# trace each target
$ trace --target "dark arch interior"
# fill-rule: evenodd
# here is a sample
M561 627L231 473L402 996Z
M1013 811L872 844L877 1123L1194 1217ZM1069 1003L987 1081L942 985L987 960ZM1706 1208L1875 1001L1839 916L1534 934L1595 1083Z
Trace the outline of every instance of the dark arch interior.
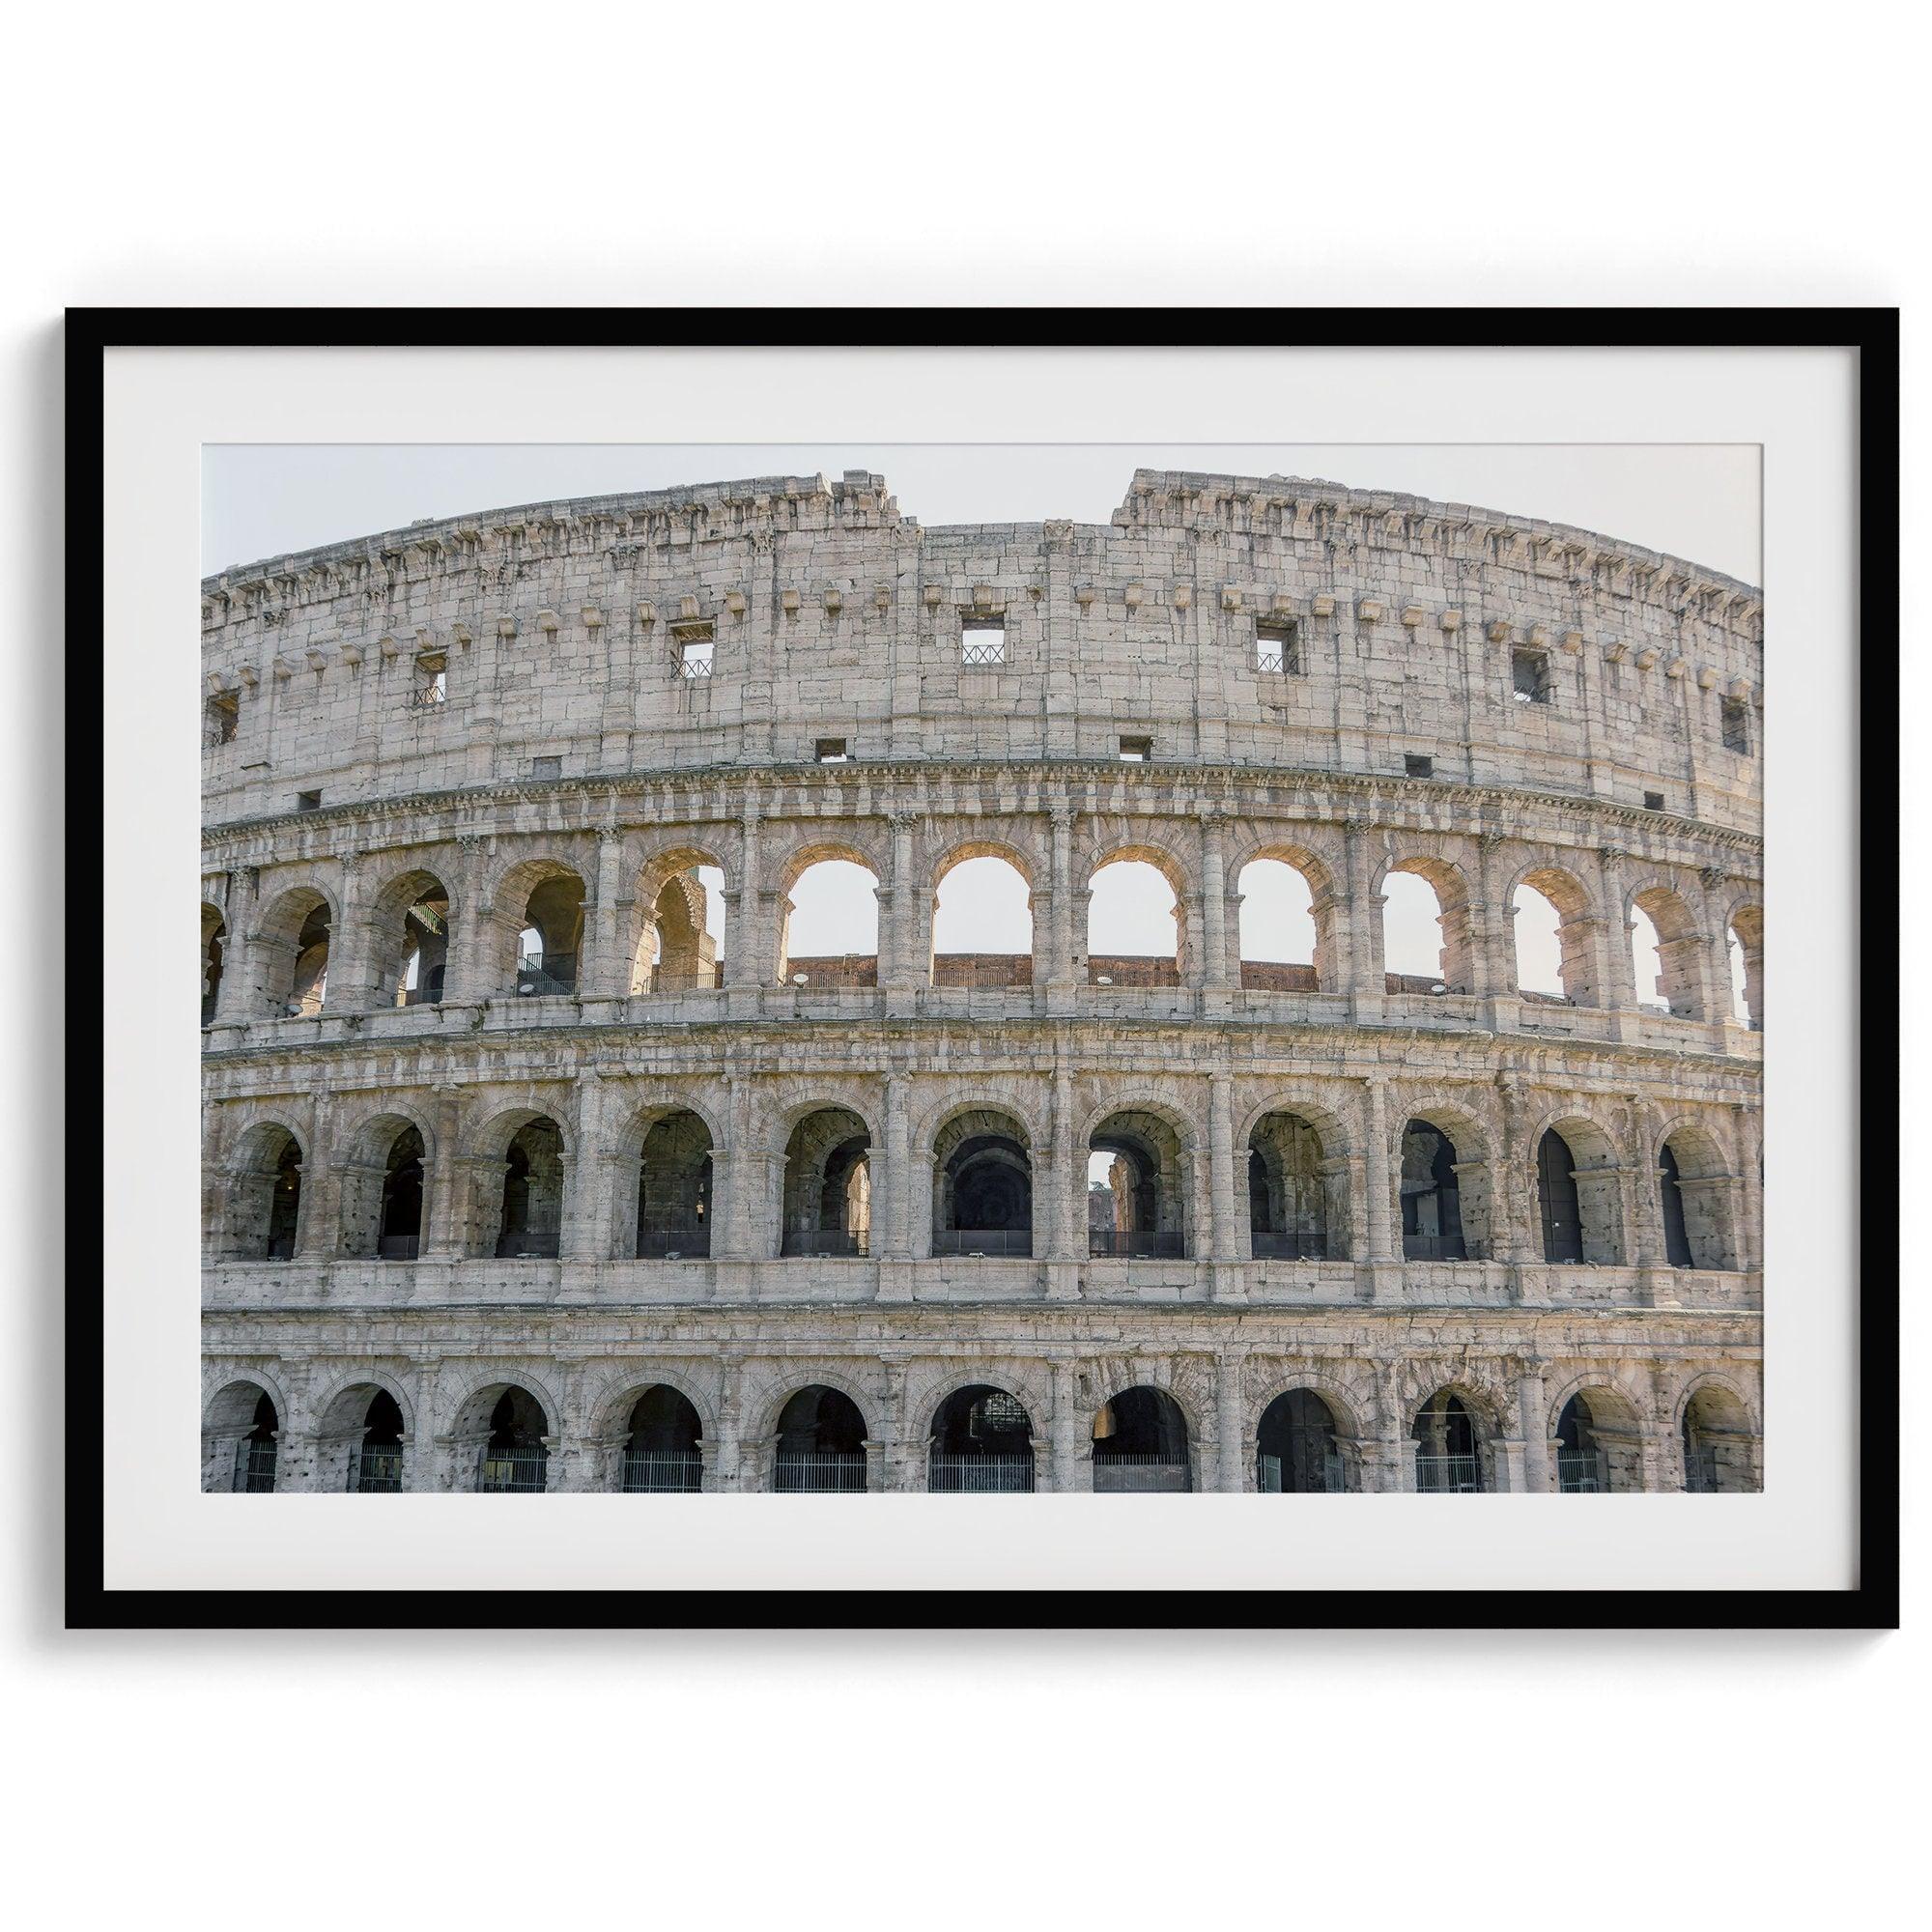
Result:
M1329 1254L1325 1178L1321 1171L1323 1153L1320 1138L1312 1124L1294 1113L1278 1113L1265 1116L1251 1132L1248 1179L1252 1253L1256 1259L1325 1259Z
M869 1251L870 1212L869 1134L861 1117L840 1106L815 1109L797 1123L787 1141L784 1181L784 1215L781 1249L786 1256L863 1255Z
M936 1253L1032 1254L1033 1197L1030 1153L1016 1134L991 1130L966 1136L947 1154L940 1169L934 1248Z
M276 1164L270 1192L267 1235L266 1259L288 1260L294 1257L298 1225L302 1171L301 1151L292 1136L285 1141Z
M234 1487L237 1492L265 1493L274 1491L279 1419L272 1398L264 1390L259 1395L253 1410L251 1428L238 1446Z
M214 1015L222 974L226 934L226 924L217 923L206 939L204 949L201 1021L203 1027L211 1024Z
M1144 1115L1110 1116L1096 1126L1089 1140L1088 1225L1090 1256L1179 1259L1186 1254L1178 1149L1163 1141L1169 1129ZM1110 1156L1104 1179L1094 1173L1094 1155Z
M544 1438L549 1429L541 1406L526 1390L513 1385L502 1390L492 1408L489 1420L489 1434L483 1456L479 1487L483 1492L499 1493L539 1492L545 1488L548 1451Z
M1476 1492L1483 1489L1479 1445L1473 1418L1459 1395L1445 1389L1431 1397L1415 1414L1412 1432L1416 1441L1417 1491L1424 1492Z
M1102 1404L1093 1422L1093 1479L1095 1492L1152 1492L1186 1491L1191 1485L1186 1419L1176 1402L1163 1391L1144 1385L1123 1389Z
M424 1191L424 1146L420 1133L413 1125L405 1127L390 1145L384 1177L378 1236L378 1256L389 1259L413 1259L418 1251L421 1232Z
M1456 1168L1458 1155L1448 1135L1427 1121L1412 1119L1405 1126L1402 1145L1401 1199L1404 1257L1409 1260L1466 1260Z
M519 993L538 995L575 991L583 918L583 882L575 872L561 872L543 879L530 893L526 905L517 980Z
M448 943L448 899L444 890L438 884L423 892L404 912L401 932L401 954L398 962L395 1005L436 1004L442 998Z
M1558 1420L1556 1431L1559 1491L1565 1492L1596 1492L1608 1488L1601 1449L1595 1431L1595 1420L1587 1398L1579 1392L1566 1401Z
M392 1493L401 1492L404 1418L398 1402L388 1391L378 1388L367 1406L360 1442L352 1463L350 1487L361 1493Z
M1030 1492L1035 1486L1031 1417L1017 1397L987 1385L974 1385L954 1391L940 1406L934 1416L928 1459L928 1489L937 1492Z
M553 1259L558 1256L562 1204L562 1136L557 1124L544 1116L525 1123L513 1137L506 1152L500 1224L496 1251L498 1258L523 1257Z
M1670 1143L1665 1141L1659 1157L1661 1201L1667 1264L1674 1267L1689 1268L1694 1264L1688 1230L1678 1159Z
M1580 1203L1575 1176L1576 1161L1569 1144L1553 1127L1544 1134L1538 1148L1538 1179L1545 1262L1551 1264L1572 1264L1583 1261Z
M841 1392L818 1384L796 1391L787 1401L779 1418L774 1488L781 1492L846 1492L864 1491L866 1471L866 1426L856 1404Z
M1339 1492L1347 1487L1335 1417L1326 1401L1314 1390L1296 1389L1276 1397L1263 1414L1258 1434L1258 1490L1265 1493L1307 1493Z
M639 1171L637 1257L641 1258L706 1257L711 1247L713 1163L709 1131L696 1114L681 1108L655 1122L642 1139Z
M701 1421L693 1404L680 1392L662 1384L644 1390L632 1406L623 1457L620 1487L627 1493L696 1492L701 1487Z

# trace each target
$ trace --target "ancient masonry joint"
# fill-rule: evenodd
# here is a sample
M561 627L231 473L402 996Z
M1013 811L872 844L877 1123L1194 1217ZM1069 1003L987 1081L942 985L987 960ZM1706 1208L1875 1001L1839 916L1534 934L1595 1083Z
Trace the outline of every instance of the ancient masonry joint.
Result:
M1739 1491L1760 1486L1761 595L1747 584L1583 530L1315 481L1138 471L1113 521L921 529L872 474L771 478L478 513L224 573L204 582L204 1488L224 1491ZM934 951L935 898L955 865L992 857L1024 880L1031 952ZM787 950L793 890L822 861L856 861L877 880L877 950L804 958ZM1094 953L1087 935L1096 872L1149 865L1175 900L1171 954ZM1312 957L1243 958L1242 900L1277 861L1305 882ZM1400 873L1434 892L1442 942L1435 974L1387 970L1381 908ZM1523 888L1555 908L1563 992L1520 990L1513 927Z

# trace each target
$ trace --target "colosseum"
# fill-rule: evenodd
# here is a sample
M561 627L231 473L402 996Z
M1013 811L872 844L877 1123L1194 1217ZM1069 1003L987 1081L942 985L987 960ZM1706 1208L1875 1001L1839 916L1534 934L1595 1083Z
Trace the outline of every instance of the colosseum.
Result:
M217 1491L1731 1492L1761 1485L1761 594L1695 565L1573 527L1317 481L1138 470L1112 520L922 528L873 473L772 477L476 513L220 573L203 582L203 1488ZM792 946L796 911L828 865L870 888L841 945ZM971 865L1007 882L1028 944L946 920L949 880ZM1096 945L1095 910L1124 877L1154 893L1168 944ZM1250 941L1264 895L1290 904L1306 957ZM1419 894L1433 957L1392 957L1392 908ZM1556 979L1537 987L1520 965L1526 921L1547 921Z

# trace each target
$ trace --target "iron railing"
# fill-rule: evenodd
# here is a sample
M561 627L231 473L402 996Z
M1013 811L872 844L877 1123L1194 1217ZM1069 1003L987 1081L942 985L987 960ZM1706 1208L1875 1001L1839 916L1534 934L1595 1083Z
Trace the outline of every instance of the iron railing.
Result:
M1191 1489L1189 1462L1159 1454L1107 1454L1097 1445L1092 1463L1093 1489L1095 1493L1145 1493L1186 1492Z
M1321 1459L1319 1481L1312 1485L1309 1493L1345 1493L1349 1492L1347 1465L1340 1453L1328 1453ZM1259 1454L1257 1465L1257 1489L1264 1493L1289 1493L1284 1481L1284 1458Z
M265 1259L270 1261L288 1261L294 1259L295 1247L295 1236L291 1235L271 1236L266 1246Z
M1183 1259L1185 1255L1185 1236L1179 1232L1138 1231L1109 1231L1089 1229L1089 1258L1168 1259Z
M442 706L446 701L446 691L440 684L427 684L412 688L410 700L411 709L429 709Z
M1685 1454L1685 1491L1690 1493L1719 1493L1718 1456L1715 1448L1687 1448Z
M501 1259L557 1259L559 1254L559 1230L500 1233L496 1245L496 1257Z
M620 1488L623 1493L696 1493L701 1490L702 1461L698 1451L648 1452L628 1448L623 1456Z
M1403 1236L1403 1252L1405 1260L1442 1261L1457 1262L1481 1258L1478 1253L1472 1253L1464 1236L1427 1236L1406 1232Z
M779 1493L849 1493L866 1492L867 1461L864 1451L852 1452L780 1452L774 1466L774 1489Z
M637 1259L708 1259L710 1251L710 1228L669 1230L639 1229L637 1239Z
M431 1004L440 1004L443 997L442 976L439 973L433 985L400 988L398 1004L406 1008Z
M687 681L711 678L713 668L713 658L709 653L681 656L678 661L679 676Z
M352 1489L360 1493L399 1493L403 1487L403 1451L399 1445L365 1445L359 1449Z
M1433 1456L1419 1453L1416 1458L1416 1489L1421 1493L1473 1493L1482 1492L1479 1460L1473 1456Z
M379 1236L377 1247L378 1258L387 1260L414 1260L419 1257L420 1234L405 1235L385 1235Z
M781 1242L781 1255L785 1257L864 1257L869 1253L869 1231L821 1230L786 1230Z
M554 975L540 967L521 966L517 975L517 993L521 996L570 996L576 993L574 971L566 976Z
M963 667L984 667L1003 666L1006 662L1006 649L1004 638L975 641L969 638L962 644L960 661Z
M1558 1489L1562 1493L1595 1493L1607 1492L1608 1487L1603 1456L1598 1452L1559 1450L1557 1458Z
M1256 1230L1251 1235L1252 1258L1258 1260L1325 1260L1325 1245L1314 1236L1300 1233L1274 1233Z
M245 1440L239 1446L234 1484L234 1492L253 1494L273 1492L277 1452L275 1443Z
M478 1491L485 1493L541 1493L546 1488L547 1451L539 1447L503 1450L486 1450L479 1470Z
M1031 1229L980 1230L953 1230L935 1231L932 1239L932 1252L935 1257L1030 1257L1033 1252L1033 1236Z
M1024 1455L952 1455L935 1451L928 1454L928 1491L937 1493L1000 1493L1032 1492L1035 1489L1035 1459L1031 1452Z
M1281 644L1261 643L1257 646L1256 661L1257 670L1264 673L1298 673L1300 668L1297 656Z

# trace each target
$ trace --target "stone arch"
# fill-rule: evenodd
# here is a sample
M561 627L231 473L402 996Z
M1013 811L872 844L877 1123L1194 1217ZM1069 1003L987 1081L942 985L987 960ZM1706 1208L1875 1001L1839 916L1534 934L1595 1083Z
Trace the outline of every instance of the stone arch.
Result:
M750 1424L743 1433L747 1446L768 1444L775 1438L781 1414L793 1396L812 1386L824 1386L847 1397L859 1410L868 1442L879 1440L877 1393L838 1364L813 1359L780 1365L762 1378L755 1392L748 1392L743 1407Z
M931 1406L923 1435L914 1435L913 1470L923 1471L925 1489L932 1493L1025 1493L1034 1491L1040 1426L1025 1397L1004 1384L1006 1380L981 1378L954 1380L952 1389Z
M860 866L872 873L882 888L892 879L891 852L884 834L868 823L843 821L835 832L815 827L783 849L769 872L770 886L783 895L789 894L807 868L827 861L842 861Z
M463 1249L471 1258L555 1258L559 1248L564 1193L563 1175L574 1151L559 1113L566 1111L539 1098L527 1097L498 1108L472 1128L467 1139L463 1164L468 1182Z
M786 1127L782 1155L781 1254L786 1256L864 1255L870 1252L871 1211L871 1160L879 1139L872 1122L858 1107L838 1101L788 1109L779 1123Z
M382 1368L361 1366L338 1373L322 1398L315 1402L314 1489L321 1492L395 1492L414 1486L410 1475L419 1454L413 1404L399 1379ZM381 1397L394 1404L401 1419L398 1444L367 1445L366 1438Z
M532 996L575 992L581 984L588 885L582 865L547 854L517 860L499 874L486 903L489 965L484 979L488 991L527 990ZM540 950L526 961L522 935L533 928L540 936Z
M343 1427L355 1407L354 1400L358 1394L379 1390L388 1394L402 1411L406 1433L414 1434L416 1417L415 1402L401 1379L390 1371L373 1363L361 1363L338 1369L311 1406L317 1430L324 1433Z
M1100 1108L1091 1115L1082 1136L1090 1183L1085 1192L1089 1256L1122 1258L1183 1259L1189 1253L1192 1234L1206 1223L1197 1198L1196 1141L1191 1122L1183 1113L1154 1101L1137 1099L1127 1104ZM1107 1184L1111 1200L1098 1200L1091 1184L1094 1155L1113 1154Z
M339 909L334 894L313 879L284 888L264 905L251 937L250 951L255 969L252 1009L269 1017L320 1012L326 1001L328 960L339 931Z
M1528 1136L1527 1149L1535 1169L1536 1201L1542 1217L1540 1256L1548 1263L1558 1259L1551 1252L1554 1226L1567 1203L1560 1199L1552 1205L1546 1188L1546 1142L1554 1134L1568 1151L1570 1188L1576 1200L1576 1260L1586 1264L1622 1265L1627 1256L1623 1197L1624 1159L1614 1131L1573 1103L1546 1108Z
M1424 1493L1492 1492L1499 1487L1493 1448L1503 1433L1499 1427L1500 1403L1475 1380L1452 1374L1406 1406L1414 1488Z
M1004 1103L977 1104L961 1098L944 1111L925 1146L929 1147L931 1241L933 1254L1031 1256L1037 1211L1033 1135L1025 1116Z
M715 988L720 947L707 928L708 890L697 877L698 867L714 868L723 875L722 893L731 893L734 874L712 847L680 839L655 846L638 868L628 919L624 956L630 963L629 991L678 992Z
M1752 1031L1762 1031L1764 1023L1763 955L1764 942L1763 908L1752 898L1747 897L1733 905L1726 917L1726 932L1742 955L1743 995L1747 1024Z
M588 1440L609 1447L622 1439L638 1398L658 1386L671 1389L691 1404L698 1418L702 1440L715 1441L719 1431L718 1405L712 1387L678 1360L651 1360L639 1363L628 1361L608 1375L586 1408L586 1434Z
M1654 1137L1652 1166L1662 1207L1666 1261L1672 1266L1725 1270L1739 1266L1731 1194L1734 1179L1722 1141L1693 1114L1682 1113L1662 1123Z
M1026 1409L1037 1445L1044 1443L1052 1413L1051 1384L1032 1375L1014 1372L1010 1367L991 1364L968 1363L949 1365L936 1374L914 1395L910 1390L907 1408L908 1439L915 1444L929 1443L940 1408L954 1396L970 1388L988 1387L1009 1396Z
M229 1363L205 1366L202 1427L202 1488L205 1492L260 1493L273 1492L277 1483L280 1441L292 1429L288 1390L271 1372L253 1366L239 1368ZM266 1402L272 1413L272 1424L268 1423L261 1406Z
M227 956L230 941L228 924L223 910L213 902L204 899L201 908L201 952L202 955L201 1024L205 1027L213 1023L217 1011L220 987L224 973L230 966Z
M1332 1493L1361 1490L1360 1457L1363 1438L1343 1397L1298 1375L1261 1403L1245 1440L1250 1442L1254 1488L1261 1493Z
M1373 877L1372 894L1381 904L1382 917L1376 922L1377 943L1382 956L1385 984L1390 992L1427 991L1439 982L1451 992L1469 993L1476 986L1477 963L1467 877L1460 864L1428 850L1396 851L1393 847L1383 853ZM1435 895L1441 940L1436 978L1392 972L1388 966L1385 890L1387 880L1398 873L1422 879ZM1409 983L1418 978L1429 980L1424 986Z
M1709 1001L1705 980L1705 936L1688 899L1666 877L1638 884L1628 894L1628 907L1643 912L1657 934L1660 989L1672 1016L1694 1019L1709 1018ZM1633 966L1641 1005L1647 975L1642 961L1634 956L1634 938Z
M1184 982L1193 966L1189 874L1183 860L1167 846L1146 840L1145 828L1137 825L1126 837L1111 826L1090 841L1080 875L1087 914L1078 940L1090 982L1104 979L1117 986L1178 985ZM1094 950L1093 932L1094 881L1105 869L1122 865L1151 866L1173 893L1173 946L1158 946L1154 951L1119 953Z
M1716 1370L1703 1370L1688 1378L1674 1406L1673 1430L1682 1456L1685 1490L1696 1493L1748 1493L1760 1489L1761 1424L1754 1402L1740 1380Z
M1350 1251L1354 1162L1350 1159L1346 1127L1340 1116L1322 1106L1288 1098L1251 1110L1235 1142L1237 1180L1253 1259L1345 1259Z
M1034 983L1034 961L1042 938L1037 911L1041 867L1037 856L1007 838L978 837L954 839L932 861L926 905L900 909L900 918L917 917L921 929L908 935L912 942L924 939L930 983L935 986L1016 987ZM994 950L980 943L940 950L942 903L946 881L958 867L983 861L997 862L1012 876L1008 891L1015 885L1023 898L1027 928L1024 946L1009 945Z
M787 850L774 873L779 893L776 974L780 983L791 981L799 970L807 973L810 984L848 987L875 986L878 981L881 935L876 920L877 895L888 889L892 874L890 860L876 849L877 841L857 833L834 838L816 836ZM791 895L807 872L816 866L832 863L856 865L871 876L875 923L871 949L836 955L800 952L793 942L792 915L797 908ZM794 963L808 959L814 963L806 967Z
M225 1161L225 1200L218 1242L221 1259L242 1261L291 1260L301 1244L314 1189L309 1147L303 1135L280 1118L258 1118L239 1133Z
M1440 1261L1490 1260L1496 1230L1493 1152L1497 1138L1487 1121L1461 1099L1437 1092L1412 1095L1405 1106L1390 1107L1390 1124L1396 1138L1391 1166L1397 1193L1395 1205L1405 1259ZM1447 1143L1449 1171L1418 1128L1432 1129Z
M1545 898L1556 913L1562 995L1571 1005L1596 1008L1604 1005L1605 973L1602 958L1603 923L1595 898L1582 881L1567 867L1539 856L1519 865L1504 894L1505 916L1515 920L1517 891L1524 887ZM1520 982L1520 953L1512 948L1512 962Z
M368 915L374 1005L381 1007L437 1004L443 997L450 940L458 908L455 898L438 872L417 864L390 877L374 897Z
M334 1164L338 1187L338 1252L346 1257L414 1259L427 1229L428 1184L437 1140L425 1113L406 1100L385 1096L383 1102L339 1127L342 1153ZM396 1205L392 1193L398 1143L412 1133L419 1148L418 1195L413 1244L406 1249L385 1239L385 1234L400 1243L407 1230L386 1228Z
M1201 1487L1202 1452L1209 1438L1203 1435L1199 1417L1171 1377L1158 1376L1151 1362L1144 1371L1138 1364L1124 1378L1107 1378L1106 1391L1093 1409L1090 1421L1091 1484L1095 1492L1156 1493L1192 1491Z
M504 1367L488 1379L474 1380L454 1406L449 1431L452 1486L457 1490L492 1492L537 1492L549 1488L550 1444L561 1434L561 1408L553 1391L536 1376L520 1367Z
M1333 868L1306 844L1264 838L1243 840L1226 873L1234 885L1233 901L1236 910L1235 939L1242 985L1252 990L1295 991L1336 990L1346 982L1346 937L1338 924L1339 900ZM1249 868L1268 865L1284 866L1306 887L1314 937L1309 961L1267 959L1250 948L1247 908L1255 891Z
M1551 1443L1558 1492L1636 1492L1645 1489L1645 1400L1621 1384L1615 1375L1588 1368L1569 1376L1547 1404L1544 1424Z
M1277 1399L1302 1388L1321 1396L1334 1415L1338 1432L1357 1444L1374 1439L1377 1405L1373 1389L1358 1389L1321 1363L1285 1364L1251 1361L1251 1368L1259 1372L1250 1384L1253 1392L1244 1395L1242 1406L1243 1440L1254 1439L1262 1417Z
M954 838L939 850L929 866L929 886L935 895L947 875L956 867L976 858L996 858L1006 863L1017 872L1031 894L1037 892L1044 869L1039 855L1015 837L976 835Z
M709 1109L679 1099L648 1103L634 1110L608 1154L613 1180L612 1254L617 1259L703 1258L712 1251L716 1216L715 1159L724 1150Z

